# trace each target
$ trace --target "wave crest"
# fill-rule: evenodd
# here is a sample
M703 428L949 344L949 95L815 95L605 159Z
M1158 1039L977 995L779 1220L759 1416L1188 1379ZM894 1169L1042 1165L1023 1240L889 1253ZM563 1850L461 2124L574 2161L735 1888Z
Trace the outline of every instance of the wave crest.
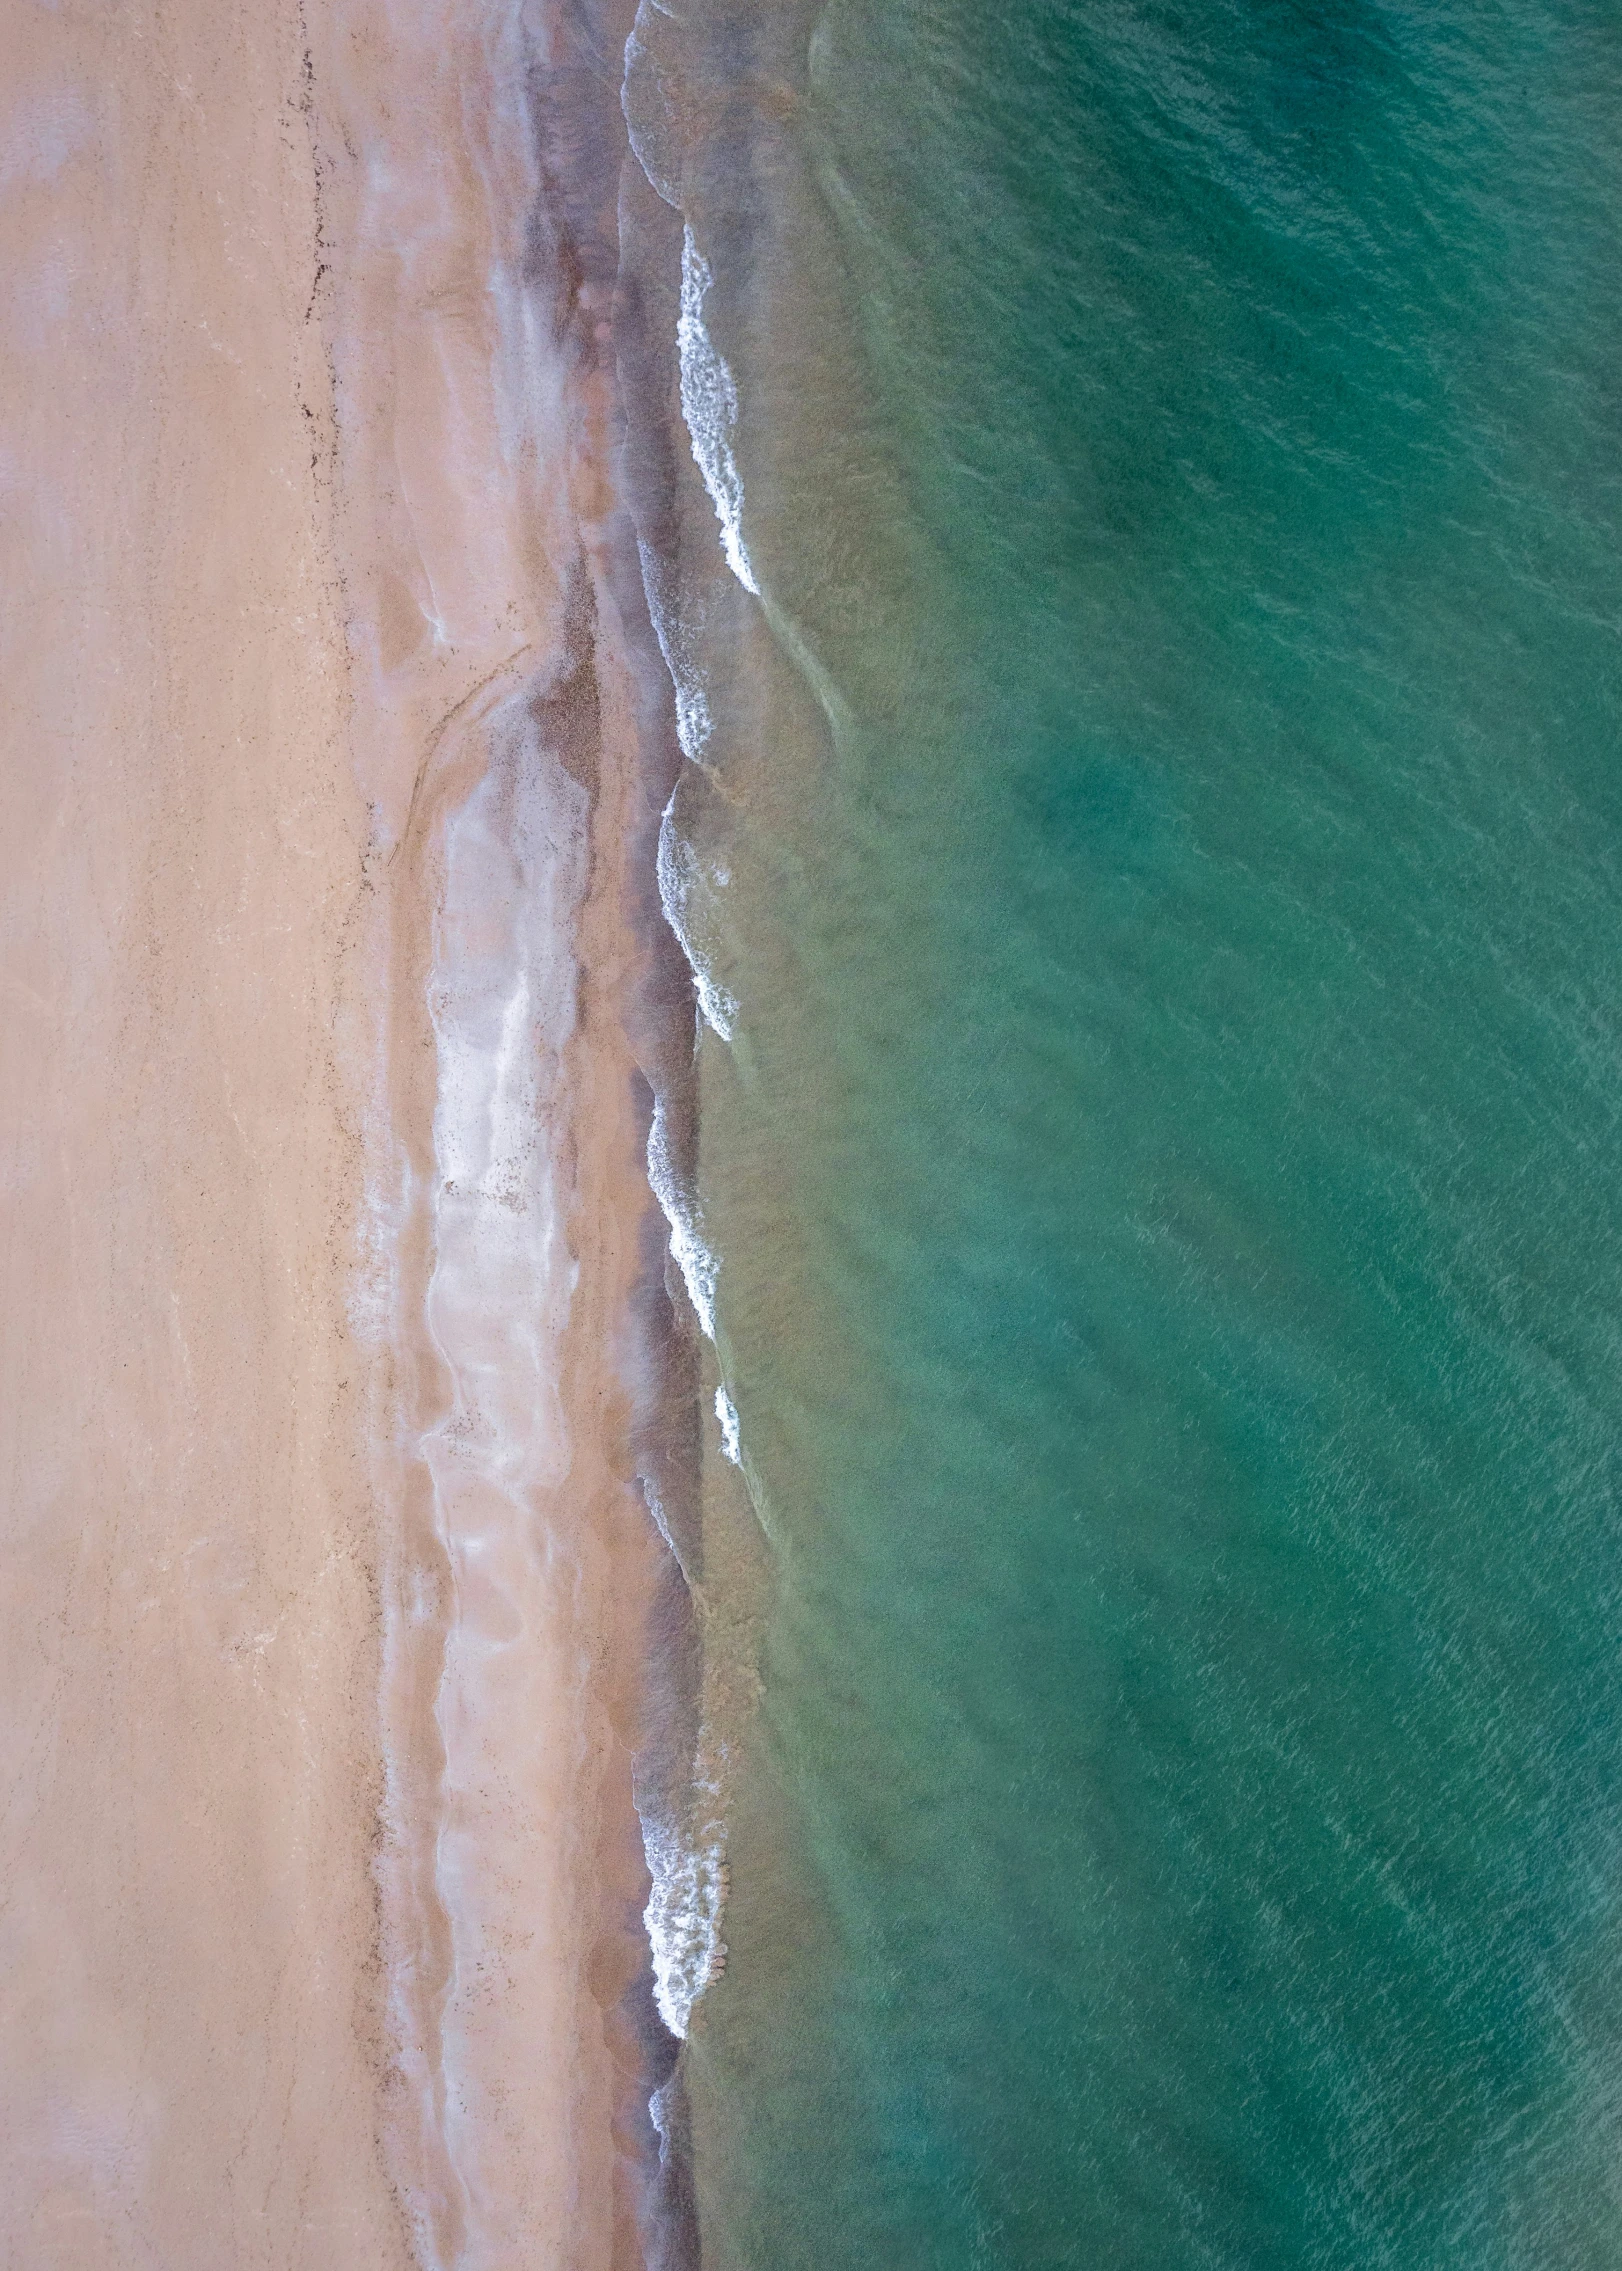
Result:
M701 1236L698 1210L677 1176L670 1145L667 1109L663 1098L656 1095L648 1143L649 1182L669 1226L671 1249L701 1328L713 1345L715 1338L715 1295L720 1261Z
M655 2002L666 2025L678 2039L686 2040L694 2004L725 1964L726 1950L720 1936L720 1920L725 1898L724 1824L717 1814L689 1838L656 1821L644 1820L644 1846L653 1887L643 1916L652 1953ZM701 1795L716 1796L714 1783L700 1784Z
M657 878L662 910L682 948L691 969L701 1015L722 1040L731 1042L738 1011L736 999L717 981L696 942L693 901L708 879L692 845L678 833L675 822L673 795L662 816L657 849Z
M680 312L678 327L681 403L695 458L720 523L723 549L730 568L745 589L758 598L760 591L742 536L743 489L730 442L738 413L737 391L728 365L713 345L703 319L703 303L714 277L688 222L684 228Z

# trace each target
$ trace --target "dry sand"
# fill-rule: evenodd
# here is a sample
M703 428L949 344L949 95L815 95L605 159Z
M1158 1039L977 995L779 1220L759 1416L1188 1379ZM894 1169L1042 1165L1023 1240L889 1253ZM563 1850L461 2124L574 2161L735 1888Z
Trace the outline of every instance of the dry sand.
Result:
M645 1884L629 1796L638 1638L655 1572L648 1522L625 1477L630 1404L614 1359L646 1207L624 1006L637 977L624 866L643 813L627 665L602 550L602 385L549 331L526 226L540 192L510 10L397 0L0 1L6 128L0 171L0 632L5 1159L0 1878L0 2263L52 2267L610 2266L637 2261L638 2044L626 2016Z

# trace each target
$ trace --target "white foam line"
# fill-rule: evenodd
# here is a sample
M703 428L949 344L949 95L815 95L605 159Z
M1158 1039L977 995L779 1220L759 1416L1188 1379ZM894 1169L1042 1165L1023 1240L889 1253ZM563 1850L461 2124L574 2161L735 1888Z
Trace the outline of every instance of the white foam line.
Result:
M693 2006L725 1965L727 1952L719 1931L727 1890L724 1854L726 1829L721 1806L725 1745L695 1772L693 1787L695 1819L692 1834L684 1836L668 1822L644 1815L644 1844L653 1885L644 1915L653 1961L655 2001L666 2024L677 2039L686 2040ZM661 2109L655 2112L663 2146L668 2143Z
M738 396L730 369L712 342L703 319L703 303L714 277L699 249L690 223L684 225L680 314L678 324L681 401L695 459L721 525L723 550L730 567L744 588L757 597L761 593L742 536L743 489L730 442L738 413Z
M674 792L662 815L656 863L660 901L666 919L681 945L692 971L701 1015L722 1040L731 1042L737 1016L737 1001L715 978L697 947L689 908L703 875L694 848L678 834L674 820Z
M644 1919L652 1954L655 2002L671 2034L686 2040L692 2010L726 1954L719 1930L725 1882L720 1823L708 1825L713 1834L691 1843L656 1824L644 1823L644 1847L653 1884Z
M739 1418L735 1406L723 1385L716 1388L715 1409L721 1432L723 1452L734 1465L742 1466Z
M669 1225L671 1248L703 1333L713 1344L716 1338L715 1294L720 1262L700 1234L697 1211L677 1179L670 1153L667 1116L663 1097L656 1097L648 1144L649 1182Z
M655 633L674 686L678 741L685 757L701 766L713 728L706 690L690 659L691 635L664 597L663 587L668 577L645 539L638 537L638 547L645 592Z

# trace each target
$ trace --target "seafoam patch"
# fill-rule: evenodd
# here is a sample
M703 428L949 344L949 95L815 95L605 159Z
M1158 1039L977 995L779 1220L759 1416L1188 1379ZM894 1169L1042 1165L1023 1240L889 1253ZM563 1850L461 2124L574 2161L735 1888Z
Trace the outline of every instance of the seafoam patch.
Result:
M726 560L742 586L757 598L761 592L742 536L743 488L730 442L738 414L738 393L729 367L712 342L703 318L703 303L713 281L712 271L698 248L690 222L684 228L678 337L681 403L695 458L718 518Z
M736 1409L724 1386L718 1386L715 1397L715 1409L721 1432L723 1452L733 1464L741 1466L742 1460L739 1421Z

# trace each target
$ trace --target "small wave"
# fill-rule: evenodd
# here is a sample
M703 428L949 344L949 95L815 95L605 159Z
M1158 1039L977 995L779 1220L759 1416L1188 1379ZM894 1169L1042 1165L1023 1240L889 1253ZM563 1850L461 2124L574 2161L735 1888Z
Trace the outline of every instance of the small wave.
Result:
M649 1183L669 1225L671 1248L702 1330L712 1343L715 1339L715 1294L720 1262L700 1234L697 1212L677 1178L670 1151L667 1114L663 1098L656 1096L648 1143Z
M650 1479L645 1474L640 1479L645 1504L661 1538L674 1559L681 1565L682 1559L678 1549L665 1512L663 1503Z
M638 544L644 589L654 631L674 687L678 742L686 758L700 765L713 728L706 690L691 660L692 633L666 592L670 576L647 541L639 537Z
M694 848L678 834L675 823L673 795L662 816L657 852L656 867L661 904L666 919L682 947L692 971L701 1015L722 1040L731 1042L737 1014L737 1001L714 977L696 945L690 905L704 875Z
M620 101L631 149L652 187L666 203L679 209L680 143L672 127L671 108L658 55L664 40L658 20L674 21L673 11L656 0L640 0L635 22L626 43Z
M666 2083L652 2093L648 2101L650 2114L659 2140L659 2156L661 2169L668 2167L671 2153L673 2120L672 2105L679 2086L678 2076L674 2073Z
M737 391L728 365L713 345L703 320L703 303L714 277L699 249L690 223L684 226L680 314L678 324L681 401L695 459L720 523L724 553L731 569L745 589L758 598L759 588L742 536L743 488L729 440L738 416Z
M723 1385L716 1389L715 1409L721 1432L723 1452L733 1464L741 1466L741 1445L738 1413Z
M652 1954L655 2001L665 2024L679 2040L687 2038L693 2006L725 1964L726 1951L719 1932L726 1888L723 1825L714 1820L692 1841L656 1823L644 1822L644 1847L653 1887L643 1916Z

